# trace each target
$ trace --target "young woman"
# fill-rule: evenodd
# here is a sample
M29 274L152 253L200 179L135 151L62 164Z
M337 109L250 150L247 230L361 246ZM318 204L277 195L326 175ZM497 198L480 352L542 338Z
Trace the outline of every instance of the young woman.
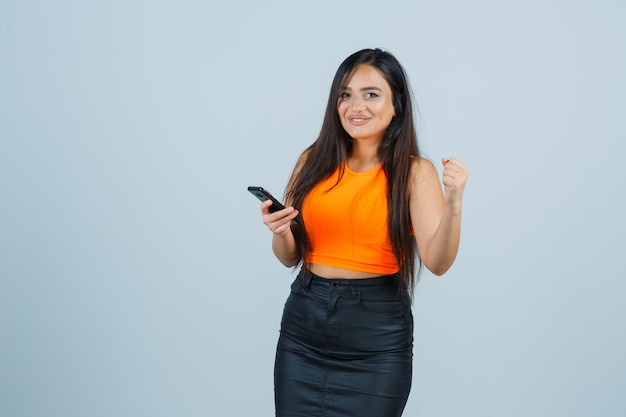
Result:
M401 416L409 394L412 374L413 320L411 309L411 294L414 288L416 272L423 265L436 275L445 274L456 258L460 235L462 198L468 170L457 158L442 158L444 193L434 164L420 156L413 118L413 105L405 71L393 55L378 49L365 49L350 55L340 66L333 81L319 138L299 157L286 190L286 209L269 213L270 200L261 204L263 222L273 233L272 248L278 259L288 268L303 264L285 305L275 363L275 393L276 415L282 417L322 416L327 417L351 416L384 417Z

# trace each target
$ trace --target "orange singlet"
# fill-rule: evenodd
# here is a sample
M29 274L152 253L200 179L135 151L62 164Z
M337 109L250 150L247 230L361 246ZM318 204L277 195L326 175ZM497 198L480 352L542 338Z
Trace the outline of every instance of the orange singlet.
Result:
M387 178L380 164L368 172L354 172L346 166L342 180L334 187L339 174L339 170L313 188L303 202L302 215L312 247L308 262L340 268L384 275L396 273L399 267L392 250L387 227Z

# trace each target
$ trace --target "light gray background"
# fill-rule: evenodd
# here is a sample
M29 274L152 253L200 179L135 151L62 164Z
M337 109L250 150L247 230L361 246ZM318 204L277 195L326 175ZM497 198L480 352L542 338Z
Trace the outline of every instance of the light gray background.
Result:
M626 7L623 1L360 1L318 0L313 2L277 1L2 1L0 8L0 416L273 416L272 361L282 308L293 274L271 256L269 232L262 225L257 202L245 189L247 185L261 185L281 195L297 155L317 136L333 74L346 55L365 47L383 47L396 55L407 69L417 100L422 150L439 166L441 156L457 156L471 168L466 194L462 246L455 266L441 279L424 272L416 293L414 385L405 416L622 416L626 414L625 199L624 153L626 96Z

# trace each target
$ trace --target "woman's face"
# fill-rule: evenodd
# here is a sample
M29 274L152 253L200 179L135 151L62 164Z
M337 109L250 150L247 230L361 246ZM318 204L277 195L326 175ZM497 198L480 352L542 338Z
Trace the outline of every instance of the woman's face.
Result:
M395 113L392 100L392 92L387 82L381 72L372 65L360 64L340 92L340 96L337 107L340 120L345 131L355 140L369 140L376 143L380 142Z

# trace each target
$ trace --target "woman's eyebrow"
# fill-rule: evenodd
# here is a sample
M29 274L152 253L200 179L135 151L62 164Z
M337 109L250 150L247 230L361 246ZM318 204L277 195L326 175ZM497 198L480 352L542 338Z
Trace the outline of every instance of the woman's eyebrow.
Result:
M368 87L364 87L359 90L361 91L374 90L381 91L383 90L378 87L374 86L370 86ZM341 88L343 89L341 90L348 90L352 91L352 88L347 86L345 86Z

